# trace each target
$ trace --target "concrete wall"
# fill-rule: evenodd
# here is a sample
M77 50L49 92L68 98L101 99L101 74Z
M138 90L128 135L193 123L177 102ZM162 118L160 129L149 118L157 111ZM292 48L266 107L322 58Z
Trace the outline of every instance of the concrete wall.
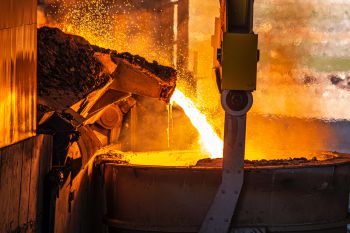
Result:
M29 233L34 232L41 232L40 228L42 220L43 210L43 191L44 177L50 169L51 159L52 137L40 135L5 148L0 149L0 233L23 232Z
M37 0L0 0L0 84L1 88L0 99L0 147L7 146L35 135L36 125L36 49L37 45L36 40L36 8Z

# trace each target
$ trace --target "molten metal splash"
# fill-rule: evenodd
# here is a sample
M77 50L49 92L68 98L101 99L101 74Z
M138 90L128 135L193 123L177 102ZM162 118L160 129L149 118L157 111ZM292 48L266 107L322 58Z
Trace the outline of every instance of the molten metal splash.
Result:
M221 158L223 154L223 142L216 133L212 127L208 122L205 115L200 112L195 106L191 99L185 96L180 90L176 89L172 97L171 102L175 102L183 109L185 113L189 118L194 127L197 129L203 142L203 145L210 154L212 158Z

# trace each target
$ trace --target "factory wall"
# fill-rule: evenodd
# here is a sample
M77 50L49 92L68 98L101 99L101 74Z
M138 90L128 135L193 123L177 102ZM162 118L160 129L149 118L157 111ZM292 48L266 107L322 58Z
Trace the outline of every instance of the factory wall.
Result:
M37 44L36 41L36 10L37 0L0 0L0 84L1 88L0 99L0 148L6 146L10 145L35 135L36 125L36 51Z
M104 183L101 171L95 168L93 163L94 159L87 163L72 181L70 176L69 178L62 186L59 191L59 195L56 202L54 225L54 233L71 233L75 232L92 233L107 233L107 227L103 222L103 218L106 213L106 206L104 190Z
M51 168L52 137L43 135L35 136L36 128L36 89L37 37L36 14L37 0L0 0L0 85L1 89L0 98L0 211L0 232L18 232L37 233L41 232L41 228L44 209L44 178Z
M190 20L189 11L189 0L180 0L182 1L178 1L178 14L177 18L178 22L177 29L178 32L177 37L178 37L176 42L177 44L177 69L182 70L187 70L188 68L189 44L189 18Z
M51 159L52 137L41 135L23 141L14 145L0 149L0 232L9 233L16 232L39 233L42 221L43 213L43 193L44 178L50 169Z

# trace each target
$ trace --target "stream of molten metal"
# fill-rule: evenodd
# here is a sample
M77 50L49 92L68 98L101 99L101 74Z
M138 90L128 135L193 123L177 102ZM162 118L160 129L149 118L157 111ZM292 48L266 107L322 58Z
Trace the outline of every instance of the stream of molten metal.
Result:
M209 152L211 158L222 158L223 154L223 142L221 138L217 134L212 127L208 122L205 115L195 106L194 102L183 93L180 90L176 89L171 99L171 103L175 102L177 104L183 109L185 113L188 117L193 125L197 130L203 143L204 148Z

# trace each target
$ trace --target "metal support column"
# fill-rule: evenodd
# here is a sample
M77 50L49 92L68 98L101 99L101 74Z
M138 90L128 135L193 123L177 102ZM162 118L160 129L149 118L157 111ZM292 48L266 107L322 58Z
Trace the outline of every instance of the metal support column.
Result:
M246 131L246 114L252 106L252 96L250 92L224 91L222 94L222 104L226 112L225 116L224 155L222 177L222 182L211 206L208 212L199 232L202 233L224 233L228 232L231 224L232 217L234 213L243 184L244 170L245 139Z

